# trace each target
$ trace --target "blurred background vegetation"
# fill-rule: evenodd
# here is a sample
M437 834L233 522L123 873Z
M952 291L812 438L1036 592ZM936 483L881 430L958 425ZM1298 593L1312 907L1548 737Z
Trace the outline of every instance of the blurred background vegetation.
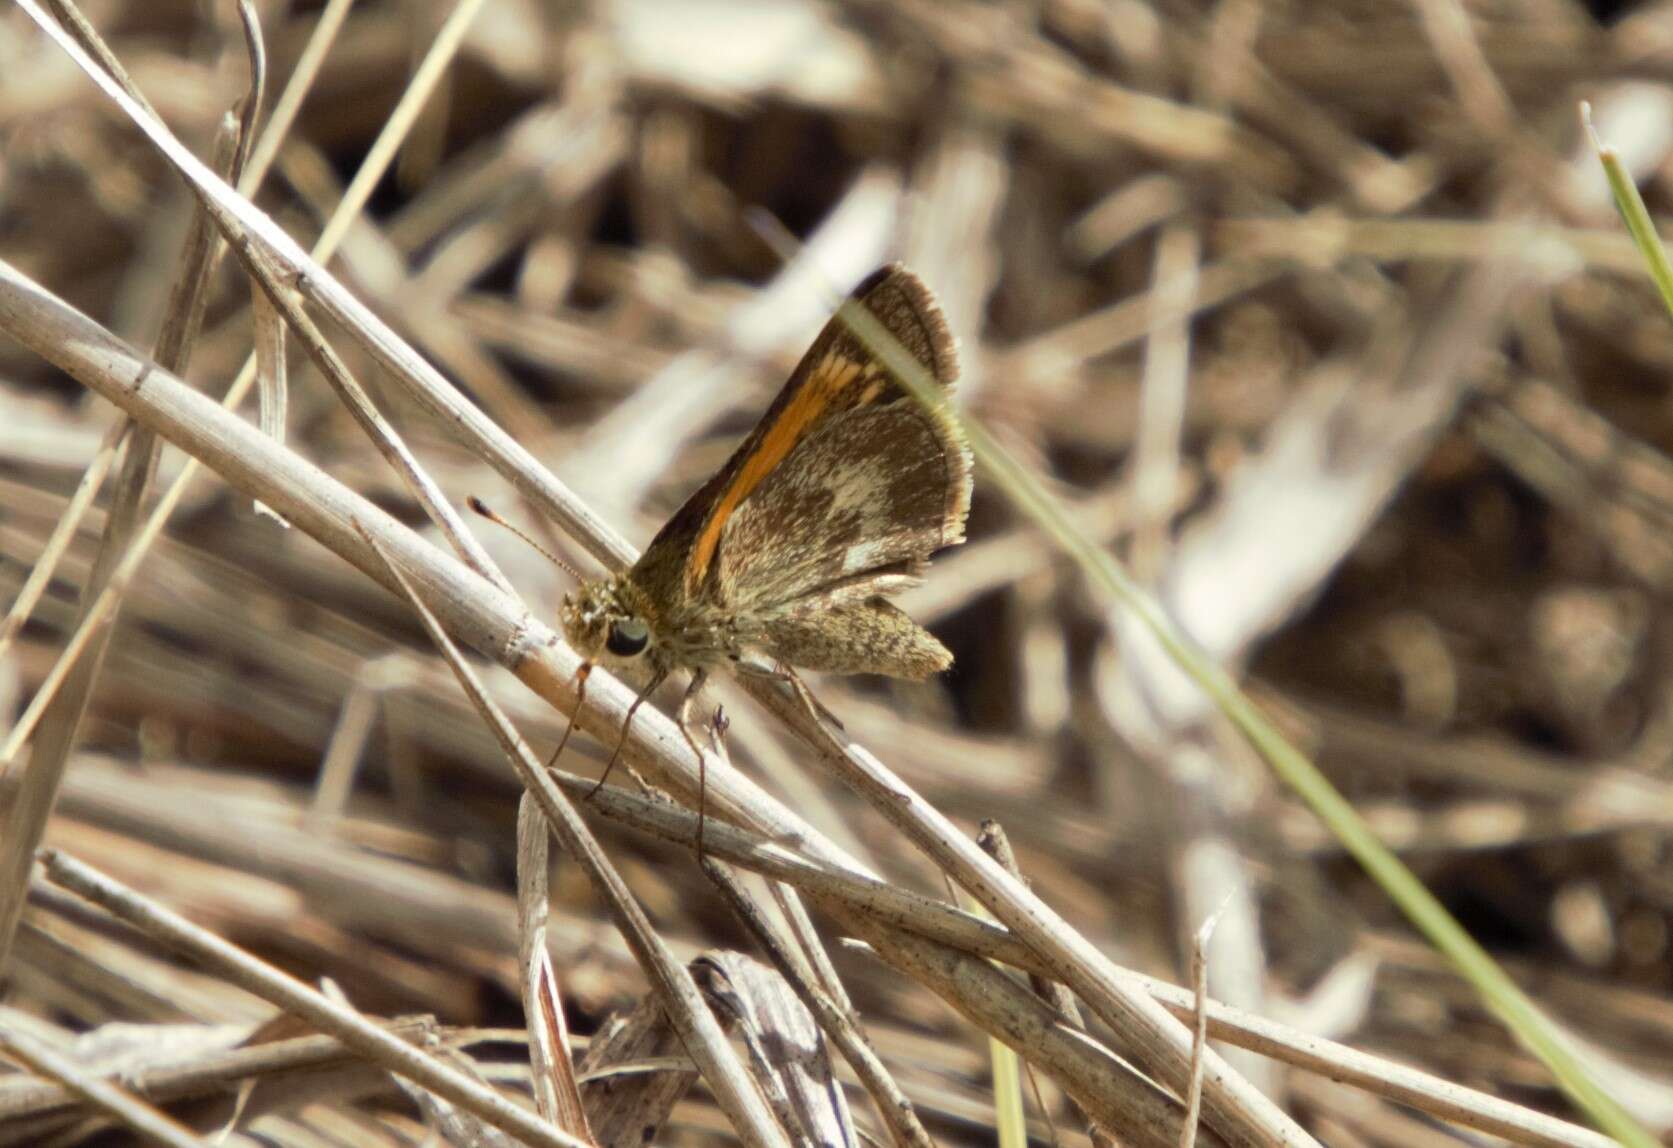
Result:
M620 531L640 546L749 429L844 289L883 261L904 260L937 292L963 348L962 407L992 430L1262 703L1529 992L1602 1057L1620 1099L1658 1133L1673 1128L1673 615L1662 613L1673 578L1673 331L1618 220L1575 113L1584 98L1658 212L1673 193L1673 5L1574 5L1563 0L1149 3L1138 0L490 0L332 269ZM432 1013L446 1026L521 1027L511 890L517 784L402 605L214 480L197 484L128 593L47 838L308 980L328 977L369 1014ZM1036 889L1122 965L1184 982L1195 929L1224 906L1209 965L1215 997L1536 1107L1565 1111L1545 1076L1160 654L979 476L969 540L900 603L954 649L956 668L931 684L830 679L815 688L850 731L961 825L999 818ZM156 341L193 201L137 133L22 13L0 11L0 257L142 348ZM95 1034L113 1022L240 1024L266 1008L48 898L24 915L0 1022ZM437 3L354 4L256 201L306 246L319 231L449 11ZM111 406L0 338L0 601L12 602L115 418ZM162 117L202 157L248 81L244 42L231 4L101 0L85 10ZM934 998L861 954L838 952L839 968L881 1051L939 1140L991 1142L986 1041ZM733 761L895 881L940 896L939 877L849 794L800 765L795 741L745 709L732 730ZM551 944L573 1030L588 1035L646 986L572 866L557 863ZM682 955L749 943L684 851L604 829L613 857ZM1458 1135L1363 1094L1246 1054L1235 1063L1330 1143L1437 1144ZM293 354L288 443L415 526L418 510L302 356ZM0 715L17 717L62 649L104 520L99 499L27 623L4 631ZM374 1080L350 1096L280 1107L250 1125L273 1143L408 1143L423 1133L399 1092ZM508 488L345 345L339 348L455 502L475 494L528 522ZM228 260L213 283L190 379L218 397L252 345L248 283ZM320 4L257 3L277 93L321 17ZM528 602L548 616L569 580L512 538L483 536ZM539 751L553 746L561 720L512 688L501 693ZM675 1110L669 1141L722 1133L700 1095ZM1047 1088L1060 1140L1084 1134ZM46 1133L11 1108L15 1144Z

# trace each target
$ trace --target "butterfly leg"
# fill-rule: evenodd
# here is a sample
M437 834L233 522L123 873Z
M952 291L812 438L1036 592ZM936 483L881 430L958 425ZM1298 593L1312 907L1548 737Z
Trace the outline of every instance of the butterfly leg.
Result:
M789 686L805 710L818 721L825 721L839 731L844 731L845 727L841 720L811 693L808 687L793 670L779 662L775 669L767 669L739 661L734 664L734 669L742 675L784 683Z
M696 851L699 861L703 856L703 839L706 811L706 756L693 735L690 726L690 712L694 701L706 682L709 671L699 668L694 673L677 710L677 724L688 745L697 758L699 770L698 821L696 836Z
M723 706L717 704L710 726L710 745L717 757L723 756L725 739L730 727L730 719Z
M621 731L604 772L583 800L590 801L604 785L615 765L623 747L633 718L637 710L666 678L666 672L660 672L652 676L651 680L632 702L625 716Z
M584 706L586 695L586 688L594 663L586 660L578 668L575 675L576 685L576 704L570 715L569 720L557 746L548 761L546 768L551 769L559 759L575 727L576 719Z
M822 718L837 730L845 732L845 725L832 711L816 698L800 677L792 670L785 668L784 672L793 690L808 712L817 718Z
M817 722L822 719L827 721L839 731L846 731L843 723L813 695L807 686L793 670L781 663L777 663L777 668L770 670L739 662L734 664L735 669L745 675L783 682L789 685L806 712ZM896 797L904 801L910 798L906 795L896 793Z

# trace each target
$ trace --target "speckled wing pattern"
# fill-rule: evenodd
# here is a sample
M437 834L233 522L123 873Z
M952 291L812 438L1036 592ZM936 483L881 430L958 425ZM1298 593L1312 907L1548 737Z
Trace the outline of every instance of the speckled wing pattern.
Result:
M950 657L935 639L881 599L917 582L934 550L962 541L971 492L970 455L955 425L907 393L838 316L825 326L755 430L717 475L686 503L651 544L635 572L652 591L711 606L733 617L741 638L788 663L812 669L923 677L950 664ZM910 271L891 265L870 276L853 294L943 387L955 383L958 369L951 335L929 291Z
M911 397L900 396L890 402L839 412L807 437L784 463L732 515L721 534L718 583L723 599L741 613L768 611L813 595L821 605L838 605L896 592L916 583L931 552L962 539L962 516L949 520L948 495L959 491L936 419Z

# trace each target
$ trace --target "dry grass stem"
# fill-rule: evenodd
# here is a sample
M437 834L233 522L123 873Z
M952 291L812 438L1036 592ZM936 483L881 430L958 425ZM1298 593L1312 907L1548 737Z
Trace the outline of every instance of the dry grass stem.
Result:
M1633 238L1668 228L1673 92L1656 63L1668 20L1659 6L1375 0L1352 6L996 0L612 0L598 4L155 4L21 0L0 37L0 948L8 982L0 1029L58 1054L63 1078L121 1090L196 1141L396 1148L433 1138L510 1144L482 1104L556 1142L991 1144L1013 1050L1027 1062L1033 1101L1000 1110L1005 1134L1053 1144L1438 1144L1478 1135L1524 1145L1603 1148L1611 1139L1573 1123L1582 1107L1634 1146L1673 1133L1673 915L1665 892L1673 730L1666 591L1673 582L1673 327ZM747 434L849 284L898 259L932 287L960 349L956 403L984 447L967 533L895 602L956 655L930 682L803 674L840 725L817 722L782 683L717 674L693 722L710 730L703 854L741 901L692 864L701 763L672 720L679 681L645 700L621 750L630 786L590 793L641 683L595 672L558 774L534 767L564 734L580 662L551 624L575 577L622 570ZM1529 1032L1579 1047L1610 1099L1542 1066L1409 924L1367 872L1399 864L1334 831L1250 749L1235 680L1556 1026ZM474 1096L474 1110L328 1034L37 875L45 846L331 997ZM18 1057L0 1073L0 1143L79 1145L140 1135ZM1123 569L1215 665L1195 685L1115 603ZM477 496L562 561L458 517ZM465 695L423 616L483 659ZM1193 978L1193 927L1224 903L1205 982ZM1622 179L1637 182L1651 214L1628 235L1613 206Z
M168 1148L205 1148L207 1142L125 1090L106 1081L90 1077L81 1072L74 1061L60 1054L49 1046L22 1032L13 1030L5 1034L4 1044L9 1052L31 1069L60 1083L117 1122L148 1141L164 1145Z
M562 1132L469 1077L418 1050L373 1023L353 1009L332 1000L73 859L49 850L42 859L49 880L101 907L128 924L160 940L241 987L269 1001L376 1062L451 1101L493 1126L532 1145L573 1148L585 1143Z
M142 505L155 470L159 445L155 431L140 423L128 432L100 552L83 590L82 633L87 635L85 657L66 668L52 688L42 688L32 700L31 711L44 726L35 744L26 781L9 810L4 845L0 849L0 969L5 966L21 913L34 853L39 846L101 667L123 588L131 572L126 560L144 552L138 541ZM204 212L194 213L155 350L155 361L165 370L182 371L189 361L201 326L206 285L219 249ZM216 136L215 162L234 179L240 152L239 122L229 116ZM67 0L57 6L71 27L92 44L99 40ZM23 722L0 753L0 761L11 761L34 722ZM106 51L112 81L132 89L132 82ZM102 598L111 603L98 618L94 612Z
M1014 1049L1023 1060L1058 1083L1079 1107L1123 1142L1136 1145L1177 1148L1183 1112L1179 1103L1129 1066L1110 1049L1066 1025L1058 1013L1021 984L982 959L973 959L932 942L851 920L856 935L867 941L888 965L926 984L969 1020ZM1222 1146L1231 1142L1210 1131L1203 1142Z
M1207 919L1193 936L1191 971L1193 998L1193 1048L1192 1077L1185 1099L1185 1114L1179 1142L1181 1148L1194 1148L1199 1130L1201 1087L1203 1065L1201 1053L1206 1046L1208 1025L1207 1013L1209 956L1208 949L1225 905Z
M34 610L52 579L58 563L73 539L88 509L92 504L131 428L131 424L125 421L113 423L89 465L84 471L71 498L58 518L52 533L32 563L29 576L17 593L0 627L0 658L4 655Z
M360 1056L332 1037L316 1035L277 1040L225 1050L206 1051L186 1064L146 1070L127 1083L135 1094L156 1106L234 1093L245 1081L277 1082L310 1074L324 1073L339 1077L354 1067ZM13 1077L0 1095L0 1111L10 1128L26 1127L28 1121L71 1112L85 1105L80 1094L67 1084ZM387 1026L409 1040L418 1040L435 1027L419 1021L399 1021Z
M701 866L773 965L845 1058L872 1099L878 1115L896 1146L926 1148L932 1143L912 1107L875 1052L851 1013L838 1006L814 980L812 967L806 967L726 867L706 856Z
M575 1061L564 1016L563 1002L547 943L549 846L550 834L534 797L525 794L518 811L517 892L519 945L518 964L528 1035L531 1075L537 1108L545 1118L583 1140L592 1141L574 1072Z
M1076 998L1063 984L1031 973L1030 983L1034 991L1056 1009L1071 1028L1084 1030L1084 1021ZM1001 823L994 819L983 822L977 838L978 844L1009 872L1018 879L1026 882L1010 840ZM1087 1134L1095 1148L1114 1148L1118 1141L1094 1119L1088 1118Z
M487 693L405 575L368 530L360 530L363 539L423 619L426 629L457 675L485 723L489 724L565 852L583 867L606 900L623 936L663 994L663 1004L686 1050L698 1066L746 1144L767 1148L788 1143L785 1132L765 1108L755 1080L745 1074L687 971L677 963L571 803L555 785Z

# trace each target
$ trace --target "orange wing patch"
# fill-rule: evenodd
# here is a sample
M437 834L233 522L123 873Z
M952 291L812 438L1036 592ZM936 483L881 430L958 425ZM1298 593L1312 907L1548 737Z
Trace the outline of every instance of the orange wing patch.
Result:
M770 425L765 426L759 440L728 486L722 491L696 539L684 572L687 591L695 592L707 574L726 523L737 506L753 492L804 437L809 429L827 412L836 396L857 380L875 379L879 372L875 363L863 363L835 351L826 353L810 372L807 381ZM864 392L858 405L872 401L883 387L879 384Z

